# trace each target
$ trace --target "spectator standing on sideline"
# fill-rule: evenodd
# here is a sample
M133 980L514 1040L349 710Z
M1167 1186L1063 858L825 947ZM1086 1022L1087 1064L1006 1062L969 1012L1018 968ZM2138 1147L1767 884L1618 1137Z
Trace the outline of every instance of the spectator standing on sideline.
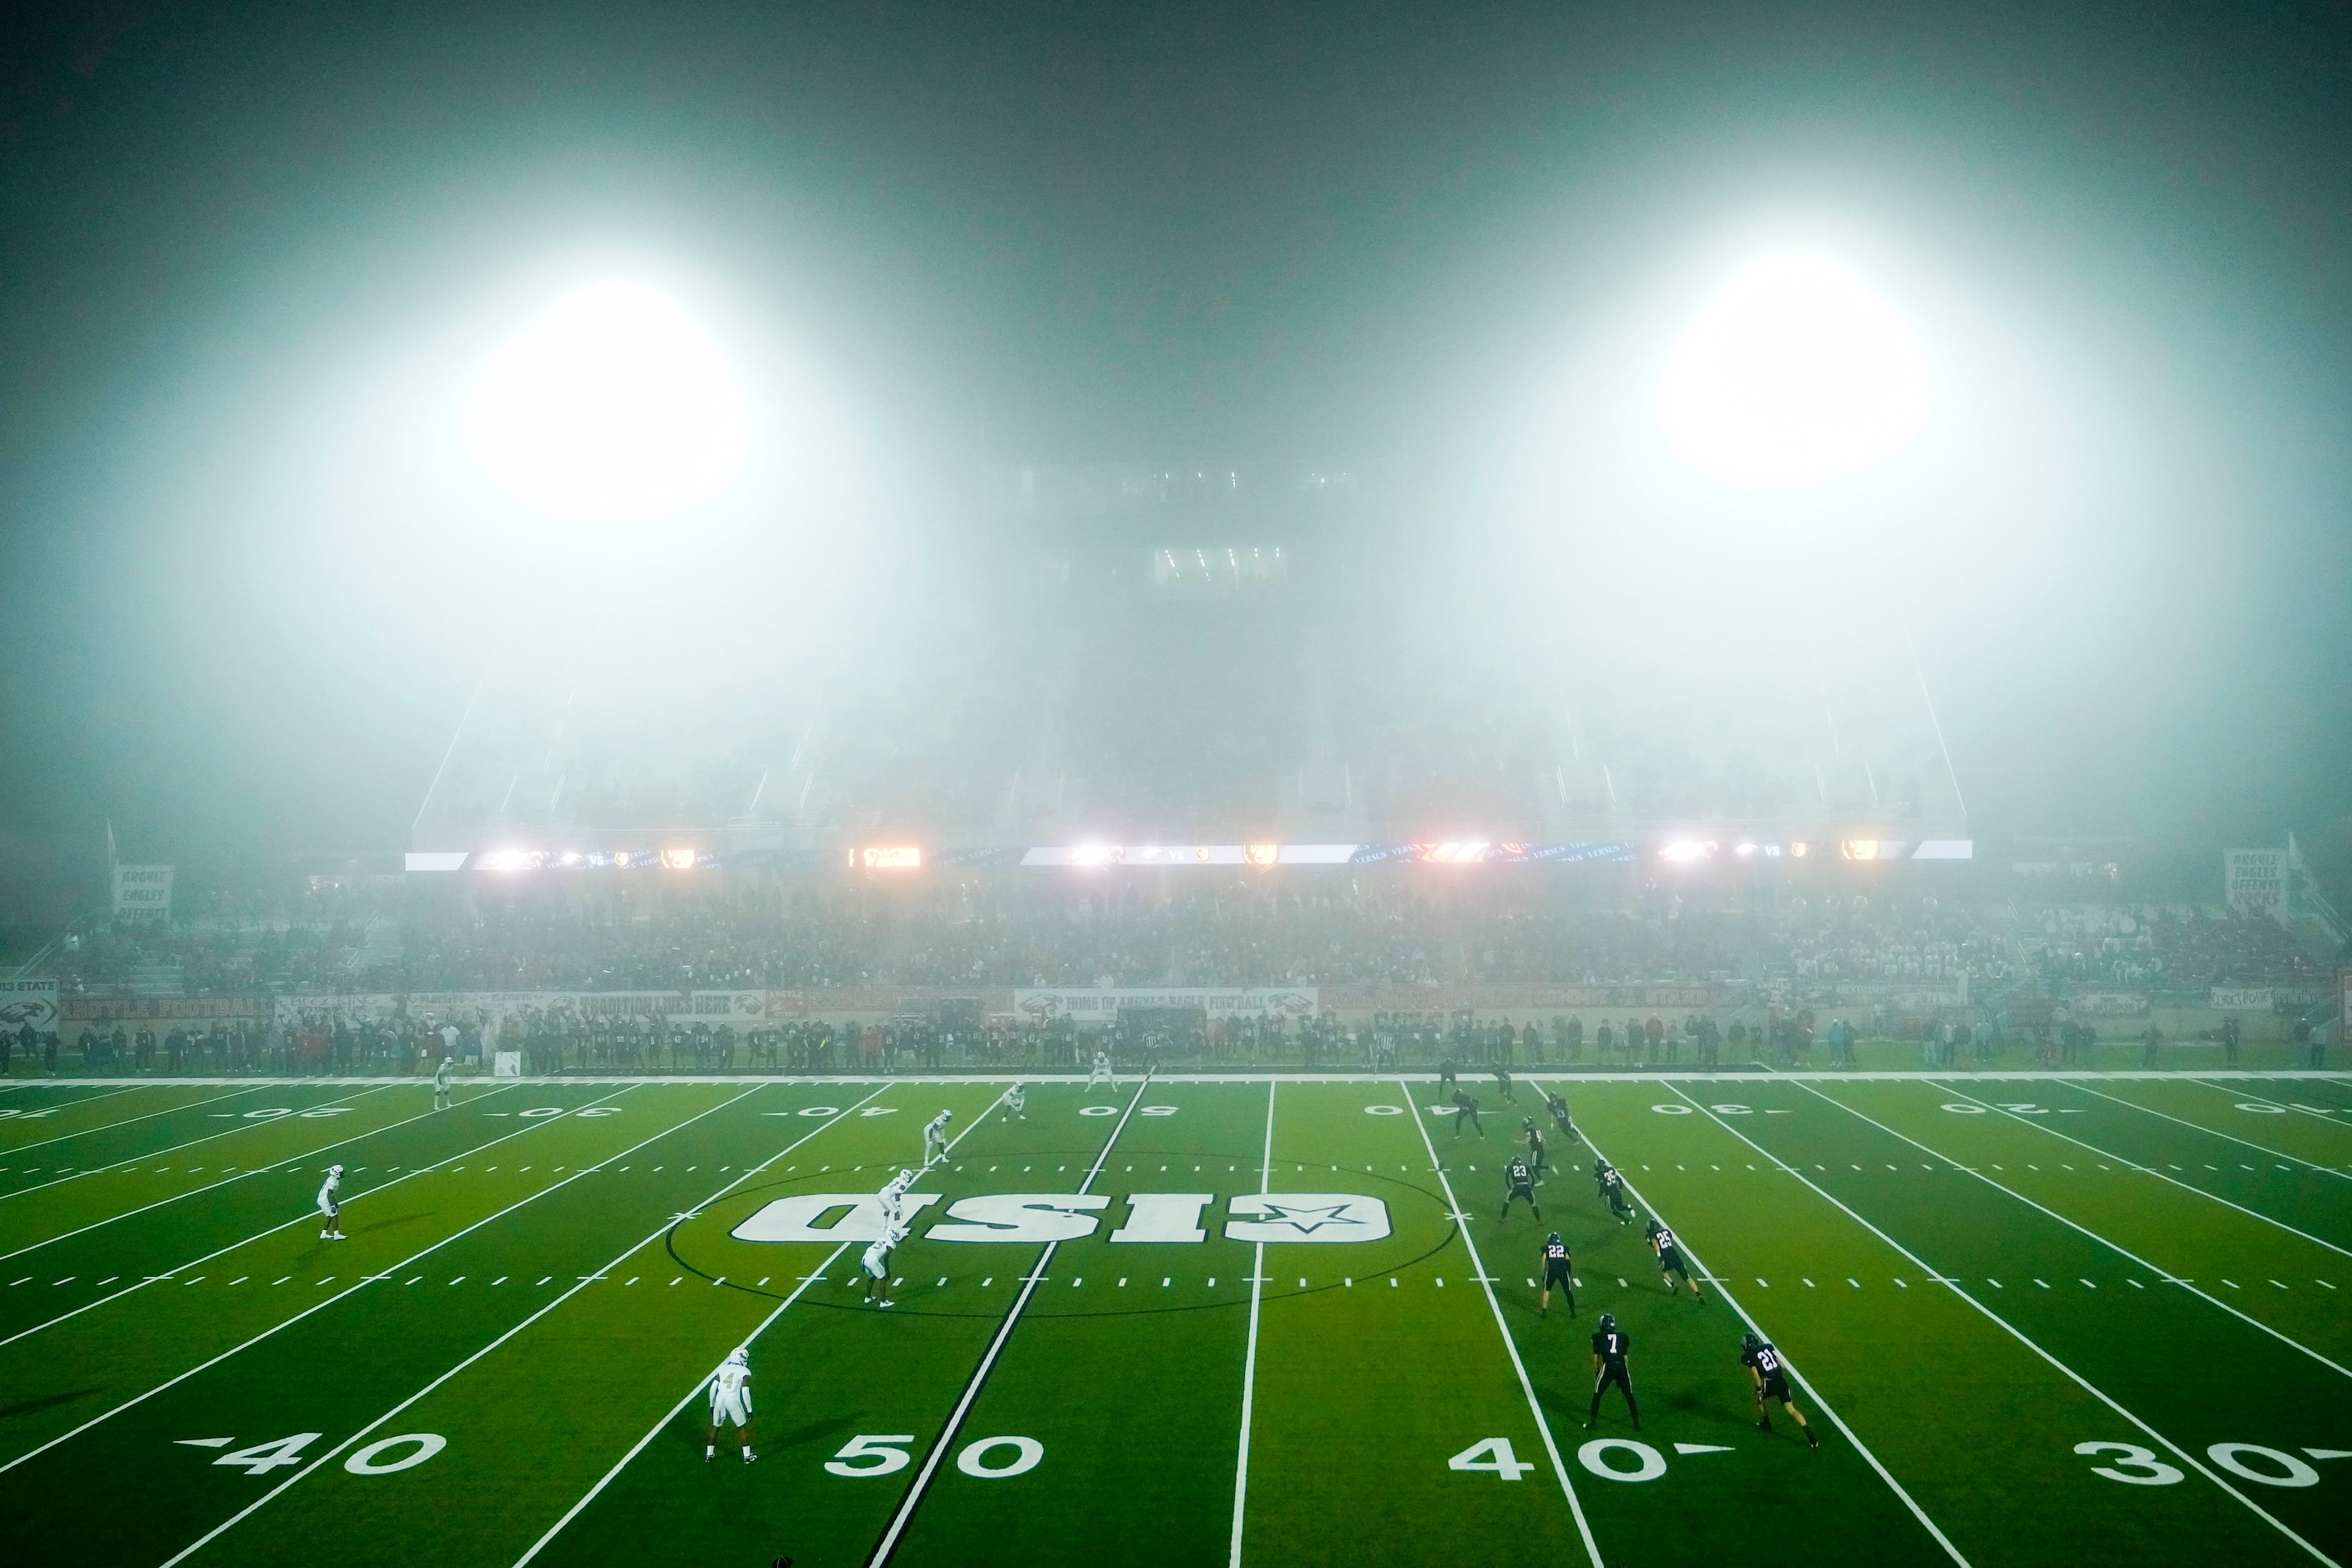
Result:
M2152 1021L2143 1034L2143 1067L2147 1069L2155 1069L2158 1067L2160 1047L2163 1041L2163 1033Z

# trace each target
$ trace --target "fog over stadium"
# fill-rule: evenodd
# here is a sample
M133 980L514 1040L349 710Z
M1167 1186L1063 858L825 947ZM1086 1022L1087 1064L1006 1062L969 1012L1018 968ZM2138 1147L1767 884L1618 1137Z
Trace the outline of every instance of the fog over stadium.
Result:
M1096 833L1242 839L1272 832L1277 779L1331 765L1382 779L1381 728L1416 731L1423 766L1541 771L1717 713L1776 728L1727 673L1786 655L1827 679L1918 666L1979 837L2132 838L2205 876L2221 847L2299 837L2332 865L2345 849L2344 135L2331 21L2035 8L1979 29L1847 13L1695 12L1661 36L1633 12L1195 16L761 17L710 9L573 34L480 11L342 26L72 16L26 33L9 97L6 513L10 885L52 910L102 861L104 822L142 858L187 864L396 853L483 668L503 649L597 716L758 773L782 766L814 719L833 757L948 748L977 789L1082 776ZM457 427L467 380L540 310L600 279L667 290L741 382L750 465L722 496L626 537L535 520L485 485ZM1749 493L1683 461L1659 409L1678 337L1739 268L1791 249L1851 268L1915 339L1928 398L1916 438L1859 478ZM1289 553L1271 590L1176 613L1139 589L1152 552L1278 546ZM1396 810L1395 836L1534 833L1533 787L1521 778ZM1171 475L1151 505L1005 505L1005 474ZM1218 776L1217 794L1148 805L1171 766ZM875 826L922 830L910 803L876 806Z
M2352 10L2341 5L34 5L0 36L0 1491L6 1568L737 1563L784 1568L1297 1568L1509 1562L1940 1568L2352 1565Z

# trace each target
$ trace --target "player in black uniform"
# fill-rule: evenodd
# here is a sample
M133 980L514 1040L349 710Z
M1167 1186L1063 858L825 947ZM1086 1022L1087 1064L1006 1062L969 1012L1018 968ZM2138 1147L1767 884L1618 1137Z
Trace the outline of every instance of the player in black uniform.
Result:
M1549 1233L1542 1245L1540 1257L1543 1284L1538 1314L1548 1318L1549 1298L1555 1285L1563 1292L1571 1320L1577 1316L1570 1249L1557 1230Z
M1564 1140L1573 1142L1579 1141L1580 1136L1573 1125L1569 1106L1563 1098L1553 1092L1545 1090L1546 1106Z
M1514 1155L1507 1163L1505 1169L1507 1190L1499 1219L1507 1220L1512 1202L1523 1198L1529 1203L1531 1211L1539 1222L1543 1217L1536 1202L1531 1170L1524 1160Z
M1528 1163L1534 1178L1539 1184L1547 1166L1547 1154L1545 1142L1540 1130L1532 1118L1523 1118L1523 1134L1528 1145Z
M1498 1066L1493 1069L1499 1095L1507 1103L1517 1103L1514 1081L1507 1067Z
M1631 1339L1618 1329L1612 1313L1602 1313L1591 1342L1596 1378L1586 1429L1591 1429L1596 1423L1603 1394L1612 1384L1623 1392L1634 1430L1641 1430L1638 1409L1631 1385L1626 1359Z
M1599 1195L1612 1215L1622 1224L1630 1224L1634 1214L1623 1194L1622 1175L1604 1159L1596 1158L1594 1172Z
M1450 1057L1440 1061L1439 1074L1438 1090L1442 1095L1450 1090L1459 1090L1456 1077L1456 1065Z
M1704 1296L1671 1230L1654 1216L1645 1226L1645 1237L1657 1257L1663 1279L1667 1285L1670 1294L1676 1291L1675 1277L1679 1276L1684 1283L1689 1284L1695 1298L1703 1301Z
M1786 1377L1786 1367L1774 1347L1751 1330L1743 1335L1741 1361L1750 1373L1759 1414L1759 1429L1769 1433L1772 1429L1767 1401L1777 1401L1798 1424L1811 1447L1819 1448L1819 1438L1791 1398Z
M1457 1111L1454 1132L1457 1139L1465 1124L1476 1129L1480 1137L1484 1138L1483 1123L1480 1120L1478 1102L1465 1091L1457 1090L1454 1098Z

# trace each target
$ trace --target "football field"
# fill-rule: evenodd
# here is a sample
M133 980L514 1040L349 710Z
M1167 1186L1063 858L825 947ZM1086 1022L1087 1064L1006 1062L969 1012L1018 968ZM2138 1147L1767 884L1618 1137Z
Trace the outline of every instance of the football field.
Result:
M1513 1104L1475 1074L1484 1128L1460 1127L1431 1075L1033 1080L1019 1119L1002 1106L1003 1079L466 1081L440 1111L411 1080L26 1084L0 1089L0 1492L13 1564L604 1563L795 1564L1958 1563L2352 1563L2352 1079L2341 1075L1791 1075L1522 1079ZM733 1347L749 1346L757 1462L705 1458L708 1379ZM918 1167L887 1310L863 1302L877 1189L902 1165ZM1780 1409L1761 1431L1740 1344L1752 1329L1780 1348L1818 1450ZM1597 1318L1623 1331L1640 1426L1613 1391L1588 1430ZM1548 1135L1540 1214L1497 1215L1525 1116ZM1654 1215L1676 1232L1705 1293L1669 1292L1643 1233ZM1538 1314L1539 1244L1556 1227L1572 1250L1575 1299ZM331 1163L344 1166L342 1240L323 1238L312 1197ZM1622 1171L1637 1218L1612 1217L1589 1173L1597 1152ZM1543 1110L1541 1086L1565 1095L1583 1140L1564 1139ZM949 1153L923 1167L921 1125L950 1110Z

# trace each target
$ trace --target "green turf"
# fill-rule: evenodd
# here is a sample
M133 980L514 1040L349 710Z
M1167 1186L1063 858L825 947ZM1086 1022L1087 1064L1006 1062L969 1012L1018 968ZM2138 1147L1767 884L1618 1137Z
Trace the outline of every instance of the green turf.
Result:
M1499 1217L1501 1171L1535 1086L1458 1137L1428 1080L1181 1078L1089 1093L1083 1082L1033 1083L1025 1121L993 1113L999 1082L468 1083L442 1112L421 1082L32 1087L8 1102L56 1114L1 1119L0 1485L12 1563L745 1563L940 1564L1231 1563L1281 1564L1513 1561L1869 1563L2352 1562L2351 1458L2352 1368L2352 1095L2342 1079L2167 1078L1560 1079L1583 1129L1686 1243L1707 1294L1667 1294L1646 1245L1595 1201L1587 1148L1553 1138L1542 1215ZM922 1121L954 1109L958 1142L915 1190L937 1194L894 1259L899 1306L862 1306L855 1245L740 1240L735 1228L781 1198L869 1193L918 1152ZM961 1199L1081 1192L1106 1199L1090 1231L1055 1246L929 1237ZM751 1344L760 1462L704 1462L702 1384L731 1345ZM1391 1233L1340 1244L1228 1238L1229 1204L1267 1192L1335 1235L1365 1211L1313 1194L1377 1197ZM1824 1447L1807 1450L1785 1414L1760 1433L1738 1353L1750 1322L1783 1348ZM1588 1433L1592 1320L1605 1310L1632 1336L1640 1432L1614 1394ZM1202 1242L1113 1240L1143 1193L1201 1194ZM1578 1315L1536 1312L1537 1242L1556 1226L1575 1250ZM2080 1443L2134 1444L2181 1479L2147 1486L2102 1477ZM320 1240L310 1198L327 1163L348 1166L343 1242ZM856 1438L893 1438L908 1462L870 1475L826 1469ZM216 1459L309 1433L259 1473ZM1023 1474L972 1474L963 1463L1009 1464L1017 1436L1040 1453ZM1504 1446L1524 1474L1448 1465Z

